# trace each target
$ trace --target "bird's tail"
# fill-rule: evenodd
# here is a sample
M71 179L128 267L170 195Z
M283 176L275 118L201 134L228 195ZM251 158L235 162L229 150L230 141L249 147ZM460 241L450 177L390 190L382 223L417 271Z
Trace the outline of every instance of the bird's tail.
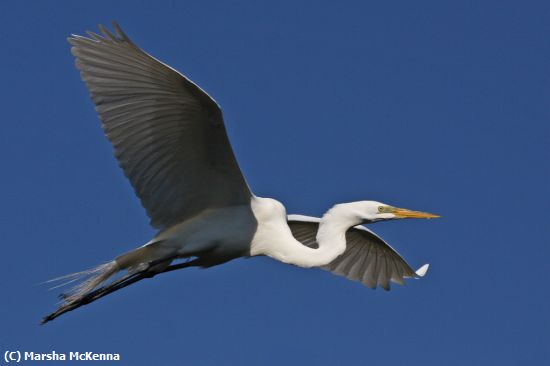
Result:
M57 310L43 318L42 324L46 323L69 311L90 303L98 299L143 279L152 277L157 274L197 265L201 265L197 261L189 260L180 264L169 265L178 258L176 251L172 248L159 242L149 243L148 244L117 257L112 261L84 271L64 276L53 280L65 280L62 284L56 287L67 285L79 281L65 294L61 295L64 301ZM126 274L106 283L121 270L128 270Z
M69 290L60 295L66 304L81 298L85 295L90 292L116 274L122 269L115 259L111 261L86 270L70 274L51 280L47 282L62 281L64 282L52 288L56 288L68 285L76 282L76 285L72 286Z
M47 282L53 282L62 281L62 283L52 288L62 287L76 282L76 284L60 295L66 304L74 302L82 298L97 288L105 283L120 271L127 270L130 275L144 270L155 271L159 271L169 265L173 256L173 249L162 245L162 241L157 242L149 243L143 246L130 251L117 257L111 261L83 271L74 273L53 279ZM155 265L150 265L155 262Z

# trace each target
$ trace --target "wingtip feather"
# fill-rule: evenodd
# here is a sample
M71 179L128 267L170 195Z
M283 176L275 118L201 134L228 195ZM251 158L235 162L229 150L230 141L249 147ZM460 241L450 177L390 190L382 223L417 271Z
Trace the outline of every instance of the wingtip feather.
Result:
M117 35L123 40L131 44L133 44L133 43L121 28L119 24L115 21L113 19L112 24L114 29Z
M108 38L111 42L116 42L117 40L116 36L111 32L110 32L108 28L107 28L102 24L98 24L98 27L104 36Z
M422 266L415 272L418 277L424 277L426 274L429 268L429 264L425 264Z

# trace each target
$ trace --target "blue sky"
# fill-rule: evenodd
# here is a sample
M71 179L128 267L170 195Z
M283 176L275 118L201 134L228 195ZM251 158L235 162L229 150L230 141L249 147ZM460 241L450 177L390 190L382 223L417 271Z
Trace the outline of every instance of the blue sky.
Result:
M547 285L549 248L550 162L548 2L472 1L451 2L283 1L68 2L5 2L0 10L2 129L0 133L3 255L0 347L4 350L47 352L91 351L120 353L123 365L278 365L283 364L487 365L542 364L550 359L550 298ZM319 216L334 203L373 198L393 205L440 213L444 218L430 221L413 220L374 224L371 228L390 242L414 267L430 262L428 277L384 293L318 270L304 270L261 258L239 260L212 269L179 271L145 281L62 317L47 326L37 326L41 317L55 308L56 293L39 282L96 265L149 240L153 234L144 211L116 163L70 52L66 38L115 19L142 48L186 74L221 103L233 147L250 185L257 195L278 198L292 212Z

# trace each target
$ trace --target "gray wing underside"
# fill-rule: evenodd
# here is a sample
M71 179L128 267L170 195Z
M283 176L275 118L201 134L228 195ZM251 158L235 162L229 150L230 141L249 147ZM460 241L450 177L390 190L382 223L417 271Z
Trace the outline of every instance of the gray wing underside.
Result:
M76 65L89 90L101 120L103 129L114 148L116 158L150 217L152 226L162 230L195 215L206 208L248 204L252 195L239 168L228 139L221 110L212 98L186 77L146 53L134 44L115 23L115 35L100 25L102 36L88 32L89 38L75 35L68 39L72 46L71 52L76 58Z
M358 281L371 288L381 287L386 290L390 290L390 281L403 285L405 278L417 278L423 276L427 267L423 267L416 273L398 253L381 238L362 226L357 226L347 230L346 239L347 244L345 252L330 263L320 268L354 281ZM289 215L288 223L294 237L307 247L318 248L316 237L320 219L298 215Z

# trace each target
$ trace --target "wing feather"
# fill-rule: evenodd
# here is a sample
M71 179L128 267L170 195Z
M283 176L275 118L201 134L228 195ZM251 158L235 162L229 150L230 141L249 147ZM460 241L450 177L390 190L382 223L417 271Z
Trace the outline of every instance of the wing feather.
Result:
M114 148L116 157L151 219L152 226L162 230L193 216L208 208L248 204L252 195L240 170L229 143L220 108L210 96L184 76L137 47L115 22L113 33L100 24L101 35L88 31L89 37L73 35L68 39L72 46L71 52L76 58L76 64L96 106L104 131Z
M381 287L386 290L390 290L390 282L404 285L404 278L420 278L415 272L399 254L381 238L363 226L357 226L347 230L346 237L347 246L344 253L330 263L321 268L355 281L359 281L371 288ZM304 245L314 248L318 247L316 236L320 219L312 217L297 215L289 215L288 223L294 237Z

